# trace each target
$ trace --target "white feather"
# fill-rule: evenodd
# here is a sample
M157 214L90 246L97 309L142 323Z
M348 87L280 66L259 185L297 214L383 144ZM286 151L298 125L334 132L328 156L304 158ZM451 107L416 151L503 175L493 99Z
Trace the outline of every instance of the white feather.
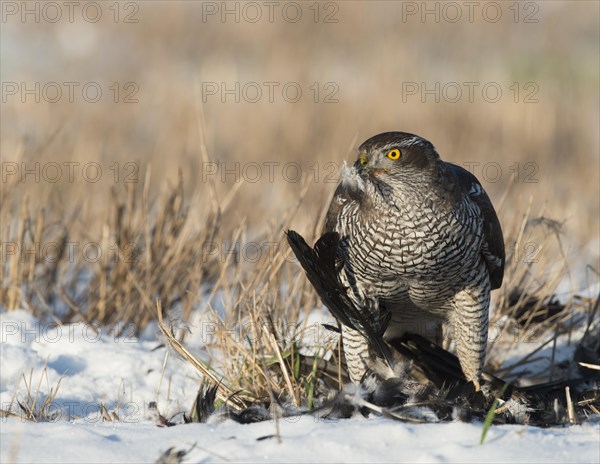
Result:
M344 188L356 191L365 191L365 185L364 181L360 176L354 166L348 167L346 161L344 161L342 166L341 179L342 184Z

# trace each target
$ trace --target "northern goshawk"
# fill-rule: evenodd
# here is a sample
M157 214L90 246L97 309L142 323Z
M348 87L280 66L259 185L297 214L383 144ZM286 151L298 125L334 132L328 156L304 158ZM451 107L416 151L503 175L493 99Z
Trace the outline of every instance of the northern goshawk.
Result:
M448 322L463 373L478 389L487 346L488 316L491 290L499 288L503 279L505 256L502 231L491 201L475 176L459 166L441 160L433 145L417 135L401 132L387 132L370 138L358 148L358 161L350 168L344 167L341 181L334 194L326 219L323 233L338 232L340 239L336 252L340 279L350 298L361 310L375 313L385 310L390 316L382 339L396 338L407 332L417 333L439 344L442 336L442 323ZM350 378L358 383L372 365L373 353L363 333L341 323L343 345Z

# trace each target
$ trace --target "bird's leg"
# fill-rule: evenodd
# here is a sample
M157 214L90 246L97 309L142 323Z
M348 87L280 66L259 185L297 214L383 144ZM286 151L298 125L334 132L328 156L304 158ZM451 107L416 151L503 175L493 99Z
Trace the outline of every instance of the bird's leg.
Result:
M468 380L474 383L476 391L480 390L479 379L482 372L486 353L489 315L490 289L489 280L486 274L485 281L477 285L469 286L458 292L453 299L454 310L451 319L453 334L456 344L457 355L463 372Z
M347 367L350 378L354 383L359 384L364 375L368 370L370 363L370 355L368 342L363 335L359 332L346 326L342 326L342 337L344 348L344 354L346 359Z

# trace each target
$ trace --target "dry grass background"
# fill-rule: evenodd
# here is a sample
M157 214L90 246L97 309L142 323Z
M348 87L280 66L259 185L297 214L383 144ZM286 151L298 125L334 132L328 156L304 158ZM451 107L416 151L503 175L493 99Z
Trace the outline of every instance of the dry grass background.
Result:
M502 308L513 289L538 296L542 305L558 290L573 302L579 289L598 281L599 253L599 8L596 2L538 2L537 23L514 22L509 2L502 2L503 19L493 24L476 12L474 22L422 21L417 16L402 20L402 2L337 2L336 23L313 22L314 3L302 3L303 19L291 24L276 13L273 24L264 17L256 24L211 16L203 23L203 2L147 2L137 2L136 23L114 22L106 3L101 21L22 22L9 19L2 25L2 82L23 83L97 82L105 92L98 103L86 103L76 91L74 102L36 102L9 95L2 105L1 150L3 169L0 228L3 244L0 293L3 307L25 307L41 316L65 321L134 322L140 329L156 317L156 300L160 298L165 314L177 307L185 320L199 307L214 309L227 326L250 320L294 321L318 304L310 286L290 259L283 232L292 227L312 239L317 236L318 222L336 184L323 181L332 171L336 180L343 160L352 161L358 144L375 133L391 130L414 132L432 141L444 159L458 163L498 163L503 173L494 183L475 170L498 210L510 254L506 283L495 297ZM309 371L295 384L294 347L276 339L277 329L256 336L264 342L252 351L242 343L217 346L229 356L216 356L233 390L252 390L254 397L263 397L276 387L296 398L314 388L314 372ZM285 102L278 89L272 104L265 93L258 103L209 96L202 102L202 82L249 83L299 83L304 95L297 103ZM402 95L403 82L427 83L480 83L472 103L465 93L457 103ZM7 174L10 162L30 169L36 164L61 163L64 175L59 183ZM263 176L256 182L243 181L245 176L202 176L213 162L231 169L238 162L241 175L250 162L260 164ZM98 183L86 182L78 168L73 182L68 181L64 162L99 163L103 173ZM73 260L65 252L58 260L22 251L49 243L77 242ZM135 82L137 103L115 103L109 85ZM335 83L337 103L314 102L310 85L315 84ZM479 89L493 81L504 93L496 104L484 100ZM104 258L92 263L81 253L88 243L100 244ZM286 180L282 167L298 162L304 175L296 183ZM525 83L538 85L537 103L524 103ZM124 183L130 161L136 164L136 183ZM272 364L282 368L277 381L269 381ZM510 86L517 81L522 91L516 103ZM583 311L592 311L592 301L576 300ZM270 182L266 163L279 163ZM263 243L261 259L254 263L256 245ZM221 253L238 242L239 254ZM535 166L534 183L523 181ZM119 181L114 180L113 163L118 163ZM326 3L320 3L321 14L331 11Z

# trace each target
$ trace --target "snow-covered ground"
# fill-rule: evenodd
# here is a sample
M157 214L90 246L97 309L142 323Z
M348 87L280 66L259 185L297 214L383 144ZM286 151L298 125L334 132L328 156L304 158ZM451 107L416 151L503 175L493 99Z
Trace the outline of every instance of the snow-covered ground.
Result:
M200 379L190 366L171 355L163 371L165 348L156 349L160 342L150 336L140 340L127 335L119 336L80 324L58 327L41 324L25 310L1 314L0 391L1 409L18 411L16 401L26 402L25 378L33 394L38 389L46 394L61 381L52 411L55 416L50 422L34 423L13 416L0 418L0 462L154 462L170 448L189 452L183 462L237 462L241 461L338 462L600 462L600 421L562 428L542 429L523 426L492 426L483 445L479 445L482 423L407 424L373 416L334 421L305 417L243 425L230 421L219 423L181 425L165 428L158 427L148 403L155 401L161 413L169 418L179 411L189 411ZM100 403L120 418L119 422L103 422Z
M190 424L161 429L148 422L124 424L88 423L82 422L51 424L24 424L14 421L2 425L2 462L9 462L8 457L13 456L17 462L153 462L170 447L187 451L194 446L184 462L425 462L545 462L598 462L599 456L598 426L586 425L560 429L545 430L520 426L498 426L490 429L485 445L478 445L482 425L461 423L431 424L406 424L379 418L360 418L333 422L315 421L307 416L295 422L280 421L281 443L274 437L275 427L273 421L247 425L230 422L216 424Z

